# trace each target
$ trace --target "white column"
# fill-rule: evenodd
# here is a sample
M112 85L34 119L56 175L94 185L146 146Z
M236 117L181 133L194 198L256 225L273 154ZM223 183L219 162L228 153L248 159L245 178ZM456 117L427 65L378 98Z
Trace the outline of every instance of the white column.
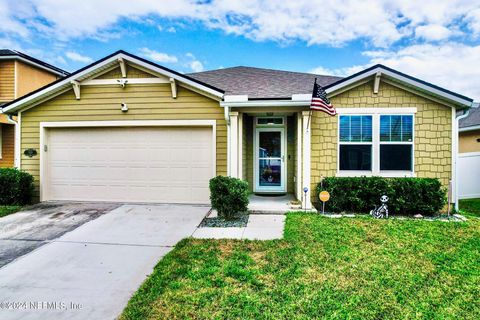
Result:
M229 147L230 155L229 159L230 163L230 167L229 165L230 170L229 175L232 177L239 178L238 171L238 116L239 112L230 112L230 127L229 125L230 132L229 137L230 149Z
M243 113L239 113L238 122L238 177L241 179L246 179L243 175Z
M303 166L302 179L302 205L303 209L312 209L311 198L311 187L310 183L311 171L311 127L312 123L310 118L310 123L307 129L307 124L309 120L310 111L302 111L303 124L302 128L303 138L303 157L302 162ZM305 194L303 188L307 187L309 191Z
M302 128L303 128L302 124L303 120L302 115L299 111L299 113L297 113L297 144L296 155L297 159L296 178L296 196L298 200L302 200L303 194L302 168L302 142L303 132Z

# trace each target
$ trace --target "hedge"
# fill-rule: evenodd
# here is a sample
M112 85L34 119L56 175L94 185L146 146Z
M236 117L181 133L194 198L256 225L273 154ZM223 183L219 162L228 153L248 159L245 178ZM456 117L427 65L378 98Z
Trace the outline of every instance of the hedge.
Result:
M213 208L217 210L219 216L228 219L232 219L240 213L246 212L249 201L248 197L249 197L248 183L242 180L235 178L222 176L218 176L211 179L209 183L211 204Z
M0 168L0 205L23 205L31 203L32 198L34 190L33 180L34 181L33 176L28 173L19 170L15 168Z
M329 192L331 197L326 206L326 211L337 212L369 213L369 211L380 205L379 198L385 193L389 198L388 204L389 214L398 215L411 215L420 214L430 216L438 213L446 205L446 189L444 189L438 179L428 178L393 178L371 177L326 177L323 182L323 189ZM318 199L319 192L322 191L321 183L317 183L315 199ZM314 202L315 208L320 209L321 207L320 202Z

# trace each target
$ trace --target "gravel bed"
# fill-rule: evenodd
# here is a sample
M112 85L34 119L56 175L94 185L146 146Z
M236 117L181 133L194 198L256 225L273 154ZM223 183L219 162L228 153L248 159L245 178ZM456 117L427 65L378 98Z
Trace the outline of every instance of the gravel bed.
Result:
M200 227L246 227L246 226L248 222L249 216L250 215L246 214L245 215L241 215L231 220L226 220L222 218L218 217L214 217L210 218L207 217L203 219L199 226Z

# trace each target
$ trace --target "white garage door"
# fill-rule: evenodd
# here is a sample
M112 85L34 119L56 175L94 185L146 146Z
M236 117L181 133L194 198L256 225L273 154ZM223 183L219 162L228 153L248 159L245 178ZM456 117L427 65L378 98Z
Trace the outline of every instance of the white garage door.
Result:
M138 202L187 203L209 203L208 181L214 175L213 164L212 127L187 128L183 127L113 127L111 128L53 128L47 130L47 151L45 155L43 200L72 200Z

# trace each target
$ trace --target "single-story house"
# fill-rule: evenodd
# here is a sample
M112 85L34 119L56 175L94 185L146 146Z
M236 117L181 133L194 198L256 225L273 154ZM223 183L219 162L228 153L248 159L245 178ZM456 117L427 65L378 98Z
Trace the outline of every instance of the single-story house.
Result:
M475 103L473 107L469 109L467 113L463 116L459 117L459 138L458 173L459 197L460 199L471 198L480 198L480 184L478 180L480 176L480 110L479 103Z
M0 168L5 167L14 167L15 145L15 119L12 119L1 113L2 105L20 97L60 78L68 75L68 72L18 51L6 49L0 49Z
M7 104L3 112L18 116L19 135L18 166L34 175L39 200L92 200L146 202L209 203L208 179L216 175L228 175L248 180L252 192L260 194L293 194L303 202L303 208L311 208L311 191L323 176L340 176L429 177L438 178L446 186L455 179L458 136L458 116L472 105L472 99L407 75L382 65L376 65L345 78L247 67L236 67L190 74L182 74L123 51L118 51L75 72L66 77ZM321 112L309 112L314 78L324 87L339 115L333 117ZM308 191L304 200L303 191L306 186Z

